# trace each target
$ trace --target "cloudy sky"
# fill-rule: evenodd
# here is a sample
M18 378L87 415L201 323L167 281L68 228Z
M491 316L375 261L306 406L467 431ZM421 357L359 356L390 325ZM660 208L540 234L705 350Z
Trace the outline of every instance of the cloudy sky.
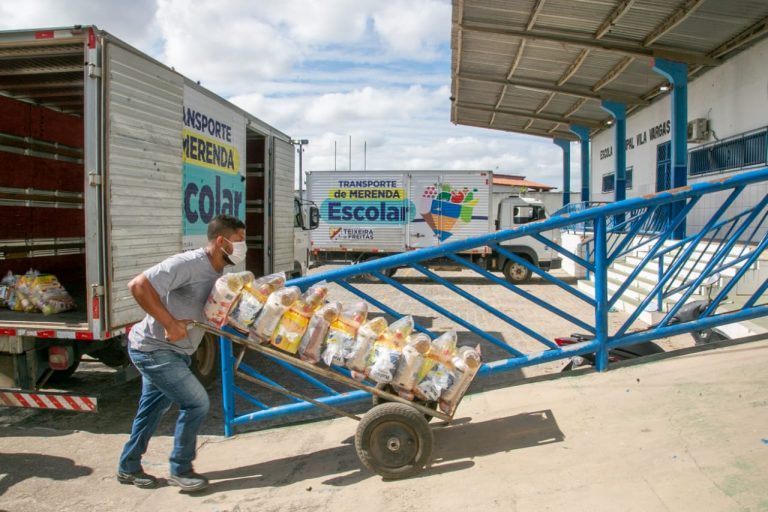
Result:
M6 0L0 3L0 30L94 24L151 55L294 138L309 139L304 156L304 170L344 170L351 169L484 169L520 175L562 188L562 152L548 139L453 125L450 121L450 60L451 0L131 0ZM579 190L578 146L572 144L572 190Z

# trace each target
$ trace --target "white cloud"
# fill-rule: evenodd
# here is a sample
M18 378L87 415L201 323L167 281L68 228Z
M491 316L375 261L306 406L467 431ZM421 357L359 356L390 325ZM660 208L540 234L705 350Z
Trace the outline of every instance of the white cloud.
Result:
M131 2L113 1L69 0L65 2L58 0L31 0L9 1L0 2L0 30L16 30L34 28L54 28L78 25L96 25L101 29L129 42L143 51L150 53L160 44L160 35L154 21L156 0L135 0Z
M437 55L436 48L441 44L446 44L444 27L450 27L451 15L451 6L445 2L429 1L394 0L389 2L382 8L373 14L375 29L386 45L390 54L417 60L425 60L434 59Z

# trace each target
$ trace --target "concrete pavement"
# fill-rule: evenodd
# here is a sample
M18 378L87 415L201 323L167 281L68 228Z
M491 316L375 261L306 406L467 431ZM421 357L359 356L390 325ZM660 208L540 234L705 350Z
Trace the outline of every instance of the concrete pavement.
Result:
M116 456L126 435L11 427L0 428L0 509L14 512L58 510L141 511L157 510L200 511L452 511L466 508L511 511L575 510L594 511L768 511L768 342L760 341L596 373L580 374L470 395L463 401L453 426L434 425L435 445L432 464L418 477L400 481L385 481L361 467L352 444L356 423L344 418L243 434L230 438L205 436L195 468L212 478L211 488L198 495L181 494L173 486L147 491L117 484L113 474ZM153 439L144 468L163 477L172 439L167 435Z

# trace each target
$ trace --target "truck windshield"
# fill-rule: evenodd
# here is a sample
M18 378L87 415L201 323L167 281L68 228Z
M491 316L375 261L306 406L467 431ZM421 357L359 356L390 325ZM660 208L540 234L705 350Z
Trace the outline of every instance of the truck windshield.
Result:
M513 220L514 224L524 224L546 218L545 210L542 206L536 205L529 206L515 206L513 210Z

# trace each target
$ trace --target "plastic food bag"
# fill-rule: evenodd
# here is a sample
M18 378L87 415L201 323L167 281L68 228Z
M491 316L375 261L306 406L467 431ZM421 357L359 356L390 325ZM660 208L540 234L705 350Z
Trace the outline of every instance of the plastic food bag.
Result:
M385 318L381 317L376 317L361 325L359 329L354 343L350 348L350 350L344 353L345 364L347 368L355 372L363 373L365 371L372 347L378 338L387 328L387 322ZM354 377L362 379L365 375L353 375Z
M15 303L15 289L17 278L11 271L9 271L0 282L0 307L11 307L10 303L13 296Z
M350 347L354 344L359 326L367 319L367 310L368 306L366 302L358 302L353 304L343 307L338 319L331 324L326 340L325 347L322 354L322 360L327 366L344 364L344 351L345 347Z
M66 290L54 275L50 274L42 274L37 276L30 282L28 287L29 293L29 299L35 308L48 315L64 312L75 308L75 302Z
M35 270L31 269L17 280L13 301L13 310L21 312L34 312L37 310L31 298L32 291L31 286L32 282L39 276L39 272Z
M411 333L414 325L413 319L410 315L401 318L393 323L380 335L373 348L366 374L377 383L384 384L391 382L394 377L402 352L404 346L408 337Z
M324 342L331 324L337 319L341 311L342 306L340 302L334 302L325 305L318 309L312 317L310 321L307 329L302 338L299 350L299 355L302 360L310 362L314 364L320 361L322 351Z
M229 325L241 332L247 333L249 328L254 324L266 301L271 293L283 287L286 279L284 272L280 272L261 277L252 282L245 284L242 288L239 298L228 315L228 321Z
M282 316L300 296L300 288L293 286L280 289L270 294L257 320L249 331L249 335L263 343L269 342Z
M408 399L413 399L412 389L416 385L419 373L424 363L426 355L430 349L431 341L428 335L422 333L418 333L408 338L406 345L402 350L402 356L392 382L402 397Z
M417 377L418 384L413 390L414 394L422 400L437 401L443 390L448 388L453 382L453 376L450 372L452 360L456 353L457 337L455 331L450 330L431 342L430 348L425 358Z
M456 353L457 337L455 331L449 330L431 342L429 350L426 355L426 357L417 377L417 383L425 378L431 369L438 363L449 364Z
M243 286L254 280L254 276L251 272L247 272L232 273L226 274L219 278L214 285L205 304L204 311L204 315L208 322L217 327L221 327L226 322L228 313L237 299Z
M449 367L441 363L436 363L414 390L414 394L421 399L429 401L437 401L443 392L454 384L455 378Z
M271 340L272 345L290 353L295 353L298 351L303 335L307 329L311 318L315 310L320 307L328 293L327 287L323 285L317 284L308 289L284 314L273 334Z
M481 362L481 354L480 345L474 348L466 346L458 348L457 355L452 359L453 369L453 381L447 388L443 390L440 396L439 403L440 409L448 415L453 415L458 403L465 393L480 368Z

